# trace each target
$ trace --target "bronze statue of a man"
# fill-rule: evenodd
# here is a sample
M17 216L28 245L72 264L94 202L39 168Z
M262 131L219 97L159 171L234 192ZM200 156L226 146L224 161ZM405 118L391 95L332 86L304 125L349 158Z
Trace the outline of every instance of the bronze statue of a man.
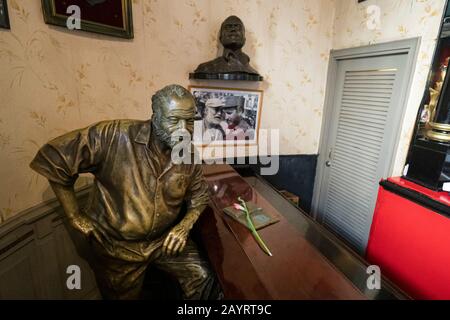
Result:
M128 120L105 121L68 133L49 142L40 149L30 166L48 179L72 226L87 237L91 246L94 258L91 264L96 276L97 283L104 299L130 299L139 298L146 269L150 263L177 278L183 291L184 299L216 298L217 283L207 263L189 237L189 232L208 203L208 192L200 164L174 164L171 158L171 150L178 141L172 137L175 131L185 131L192 135L195 112L195 100L187 90L177 85L170 85L156 92L152 98L153 114L151 120L144 121ZM73 185L79 173L92 173L95 177L90 203L83 213L76 201ZM188 206L184 216L179 216L183 202Z
M224 48L222 56L208 62L200 64L195 71L191 74L191 78L206 79L211 78L212 80L214 74L218 74L218 79L228 79L226 78L235 75L247 76L251 78L240 78L238 77L231 80L262 80L262 78L255 69L252 68L249 63L251 59L242 50L246 40L245 35L245 28L243 22L236 16L230 16L225 19L221 26L220 33L220 41Z

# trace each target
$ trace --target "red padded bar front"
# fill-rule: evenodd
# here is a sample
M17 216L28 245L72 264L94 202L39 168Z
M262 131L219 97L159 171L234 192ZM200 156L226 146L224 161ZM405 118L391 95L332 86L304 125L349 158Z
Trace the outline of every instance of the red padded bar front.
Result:
M366 260L381 267L381 272L414 298L419 299L450 299L450 218L430 208L429 203L426 207L419 201L404 196L380 186L378 197L366 253ZM441 193L427 194L433 191L420 192L421 187L405 180L396 178L388 180L401 188L405 188L407 192L418 193L419 197L438 201L445 206L448 195Z

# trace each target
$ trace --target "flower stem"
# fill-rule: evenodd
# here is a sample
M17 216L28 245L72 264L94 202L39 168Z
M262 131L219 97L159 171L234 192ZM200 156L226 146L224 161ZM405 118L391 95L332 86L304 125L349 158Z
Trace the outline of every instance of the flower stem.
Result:
M239 197L238 199L241 203L244 208L244 213L245 211L247 223L253 235L258 243L265 253L269 255L269 256L273 256L269 249L260 236L256 230L250 216L249 211L246 204L244 200L243 200Z

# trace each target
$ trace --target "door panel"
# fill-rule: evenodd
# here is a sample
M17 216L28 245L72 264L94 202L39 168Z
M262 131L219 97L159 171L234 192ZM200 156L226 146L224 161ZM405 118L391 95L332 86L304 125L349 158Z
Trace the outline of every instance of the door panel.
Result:
M365 251L377 194L379 179L387 177L395 142L394 133L401 120L400 93L404 85L406 66L406 53L386 56L343 60L338 62L333 111L328 136L327 154L324 165L324 172L319 199L319 219L327 226L342 236L357 250L361 253Z

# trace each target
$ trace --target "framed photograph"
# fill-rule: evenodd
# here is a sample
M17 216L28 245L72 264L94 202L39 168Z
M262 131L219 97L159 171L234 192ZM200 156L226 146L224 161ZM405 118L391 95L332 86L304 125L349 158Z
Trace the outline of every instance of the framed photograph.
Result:
M7 4L6 0L0 0L0 26L1 28L10 29L10 25L8 11Z
M225 144L239 145L244 144L256 144L258 136L260 118L262 105L263 91L259 90L232 89L226 88L191 86L189 88L196 101L196 119L194 123L194 130L193 141L196 145Z
M73 11L67 9L71 6L78 6L80 14L80 24L81 30L91 32L130 39L133 38L132 4L132 0L42 0L44 19L46 23L61 26L67 28L67 19L71 16Z

